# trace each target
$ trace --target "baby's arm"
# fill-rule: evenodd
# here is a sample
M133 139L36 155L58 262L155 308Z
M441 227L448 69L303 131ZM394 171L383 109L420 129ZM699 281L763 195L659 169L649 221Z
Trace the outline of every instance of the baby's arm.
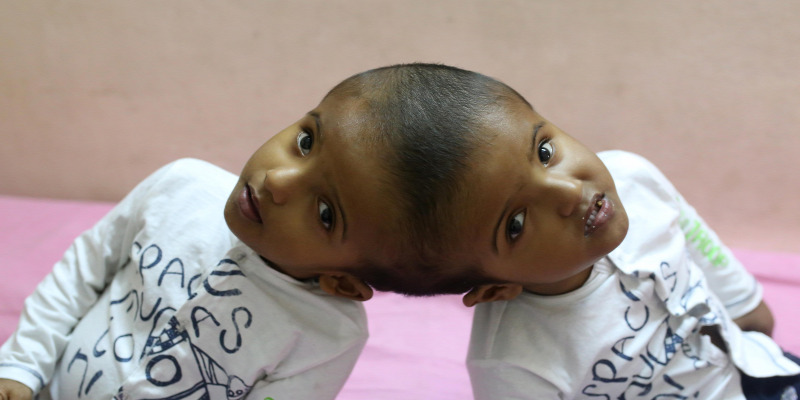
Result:
M689 254L705 275L709 286L712 290L722 301L731 316L741 329L747 331L758 331L771 336L774 323L771 313L767 305L763 301L763 289L753 275L749 273L741 263L722 242L717 235L685 200L679 194L676 199L681 211L680 225L685 236Z
M762 301L755 309L741 317L734 319L734 321L743 331L756 331L761 332L769 336L771 336L774 326L774 319L769 307Z
M69 341L71 332L75 326L94 304L120 265L121 248L112 244L121 239L120 232L113 229L119 222L120 209L115 209L95 226L78 237L26 301L17 329L0 350L0 377L13 379L23 383L37 392L48 383L53 374L58 359Z
M725 306L729 314L743 330L756 330L767 334L771 333L773 324L771 312L762 300L762 287L733 254L728 247L724 245L717 235L685 200L669 180L652 164L642 158L644 164L643 168L647 169L655 183L668 193L680 213L679 224L686 241L687 252L692 259L701 269L706 277L708 285Z
M158 178L156 173L141 184L95 226L78 237L36 289L27 299L16 331L0 349L0 378L12 379L25 385L36 393L44 387L52 378L58 360L67 345L73 328L95 303L119 268L126 261L138 220L139 202L147 193L151 184ZM3 384L3 390L11 390L11 384Z

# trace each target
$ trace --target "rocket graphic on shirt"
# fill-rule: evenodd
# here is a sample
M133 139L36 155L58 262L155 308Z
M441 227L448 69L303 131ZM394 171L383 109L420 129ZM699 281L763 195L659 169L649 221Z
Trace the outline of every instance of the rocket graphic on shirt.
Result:
M192 352L201 378L195 382L187 381L181 383L181 375L175 375L174 371L164 371L166 376L170 376L170 381L163 381L159 375L161 371L156 368L146 370L148 381L153 382L162 382L164 386L176 384L182 385L185 389L168 397L161 398L157 400L176 400L180 399L195 400L225 399L232 400L239 400L244 398L251 389L242 379L234 375L228 375L224 368L207 353L197 346L193 344L188 333L173 315L168 324L160 333L149 338L145 347L146 357L151 357L155 360L159 359L176 358L170 354L188 346ZM114 400L128 400L125 389L121 387L119 392Z

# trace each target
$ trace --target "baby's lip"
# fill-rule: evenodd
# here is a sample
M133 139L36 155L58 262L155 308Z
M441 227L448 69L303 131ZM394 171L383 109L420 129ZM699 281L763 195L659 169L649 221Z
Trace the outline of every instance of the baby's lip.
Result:
M587 210L583 219L584 236L589 236L607 223L614 216L614 205L612 201L606 197L604 193L598 193L593 196L591 202L587 205Z
M246 218L258 223L262 223L262 221L259 209L259 202L254 192L249 184L246 183L238 199L238 205L242 213Z
M597 208L596 204L605 197L603 193L595 193L588 203L586 211L583 219L584 221L588 220L591 215Z

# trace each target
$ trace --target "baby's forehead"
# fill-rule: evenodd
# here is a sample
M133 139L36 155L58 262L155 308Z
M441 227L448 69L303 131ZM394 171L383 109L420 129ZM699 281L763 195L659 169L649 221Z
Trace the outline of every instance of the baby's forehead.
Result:
M459 166L466 166L467 170L481 166L482 154L492 147L493 140L499 135L508 135L521 129L526 131L531 110L527 103L513 96L481 107L466 120L454 119L461 124L450 125L428 120L435 113L419 117L411 110L398 113L398 108L386 109L386 104L392 104L391 98L394 94L379 90L363 90L363 86L352 88L340 88L328 94L317 109L323 116L324 126L334 128L339 139L350 144L348 153L355 154L367 164L358 168L362 170L372 169L386 189L396 194L385 201L395 203L401 198L419 199L417 206L426 207L422 202L429 203L435 200L444 200L434 188L430 194L420 194L429 175L445 174L441 171L455 168L461 170L439 182L429 181L426 186L437 187L459 185L466 179ZM448 161L436 156L438 150L429 150L440 144L444 151L460 146L464 151L455 151L452 160ZM420 126L436 128L439 132L416 131ZM447 220L453 210L441 210L443 219ZM408 176L398 173L398 170L419 172ZM415 118L421 119L419 124L414 124ZM426 196L427 202L422 200L420 196ZM397 204L385 204L397 208ZM433 134L442 136L432 139Z
M325 130L333 132L343 140L349 141L374 143L379 137L374 113L370 108L367 99L359 96L346 96L333 93L327 96L313 112L317 112L322 120Z

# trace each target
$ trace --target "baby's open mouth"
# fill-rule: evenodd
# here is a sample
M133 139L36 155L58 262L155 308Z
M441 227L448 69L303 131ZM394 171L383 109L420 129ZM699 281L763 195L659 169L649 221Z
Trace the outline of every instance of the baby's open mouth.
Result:
M613 204L606 198L604 194L599 194L594 197L590 207L588 209L585 217L584 230L584 235L589 236L608 221L613 214Z

